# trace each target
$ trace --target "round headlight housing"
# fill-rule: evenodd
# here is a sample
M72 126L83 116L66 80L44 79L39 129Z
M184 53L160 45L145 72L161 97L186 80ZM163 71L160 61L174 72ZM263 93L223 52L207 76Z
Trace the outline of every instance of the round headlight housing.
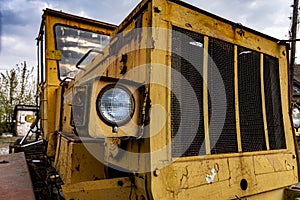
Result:
M118 126L122 125L126 123L130 120L133 115L134 111L134 99L132 93L126 88L120 85L108 85L102 89L97 98L96 106L98 115L106 124L114 126Z

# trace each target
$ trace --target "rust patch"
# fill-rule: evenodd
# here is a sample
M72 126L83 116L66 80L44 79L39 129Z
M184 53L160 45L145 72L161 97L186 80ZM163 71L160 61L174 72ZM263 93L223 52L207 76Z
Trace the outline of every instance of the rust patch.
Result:
M1 174L0 179L0 199L12 200L19 199L26 197L26 199L31 200L35 199L31 180L30 175L25 158L23 151L22 153L11 154L7 155L1 155L0 158L1 162L0 167Z

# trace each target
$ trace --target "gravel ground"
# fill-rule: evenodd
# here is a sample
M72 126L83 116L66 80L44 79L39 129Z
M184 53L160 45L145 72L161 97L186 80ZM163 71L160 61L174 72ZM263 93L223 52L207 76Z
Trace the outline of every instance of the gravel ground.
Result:
M9 154L9 144L16 141L16 140L21 137L13 137L13 135L9 133L0 133L0 155L5 155Z

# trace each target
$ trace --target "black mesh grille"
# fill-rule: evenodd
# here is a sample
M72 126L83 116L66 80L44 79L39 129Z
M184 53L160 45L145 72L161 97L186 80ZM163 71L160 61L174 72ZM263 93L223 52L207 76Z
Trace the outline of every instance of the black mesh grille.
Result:
M234 48L232 44L221 41L216 39L210 38L208 51L210 56L209 62L208 77L209 91L210 95L214 92L214 96L218 98L221 94L217 84L215 83L219 80L216 80L217 75L214 73L220 73L225 88L226 94L226 102L221 102L226 108L226 115L223 128L210 126L209 131L210 136L211 152L212 154L223 153L237 152L236 124L235 121L235 108L234 85ZM210 125L213 119L219 122L224 120L221 111L218 110L218 107L209 105L209 112L211 117L212 108L215 113L213 118L210 117ZM214 72L214 70L218 70L218 72Z
M176 157L185 156L205 155L204 140L203 115L202 107L203 109L203 80L201 75L203 62L203 36L199 34L183 29L177 27L173 27L172 40L172 80L171 87L172 91L171 102L171 115L172 137L172 156ZM185 85L185 78L189 82ZM194 99L192 94L195 94Z
M246 49L242 47L238 47L238 72L239 94L240 127L241 134L242 150L245 152L255 151L266 150L263 119L262 114L261 85L260 70L260 53Z
M171 87L172 91L171 98L171 121L172 157L205 155L203 111L203 80L202 76L203 66L203 50L204 36L200 34L176 27L173 27L172 40L172 60ZM211 149L211 154L230 153L238 152L236 131L235 100L234 69L234 45L214 38L209 38L208 54L209 52L208 73L209 99L209 129ZM254 51L243 47L238 47L238 87L239 110L242 151L247 152L266 150L266 146L262 108L261 73L260 53ZM264 84L265 102L269 141L271 150L276 149L282 149L286 148L285 134L284 133L280 91L279 67L279 63L278 59L264 54ZM219 90L215 75L214 69L216 69L221 76L226 92L226 102L221 102L226 108L226 113L223 127L216 129L210 125L215 121L222 120L220 110L215 110L213 103L212 97L223 95ZM212 115L213 112L217 112L217 114Z
M285 138L284 134L282 113L280 93L279 67L278 59L267 55L264 55L264 76L265 98L266 110L268 130L269 141L270 145L270 149L281 149L286 148Z

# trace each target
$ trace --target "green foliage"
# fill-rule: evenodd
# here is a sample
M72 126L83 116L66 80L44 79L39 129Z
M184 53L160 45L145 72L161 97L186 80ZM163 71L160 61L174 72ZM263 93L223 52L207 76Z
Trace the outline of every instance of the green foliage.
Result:
M33 73L34 67L28 69L25 61L14 68L8 70L4 73L0 73L0 86L1 84L0 91L0 130L4 128L3 126L5 125L5 129L9 129L9 124L11 124L15 105L19 104L34 105L36 97L36 82Z

